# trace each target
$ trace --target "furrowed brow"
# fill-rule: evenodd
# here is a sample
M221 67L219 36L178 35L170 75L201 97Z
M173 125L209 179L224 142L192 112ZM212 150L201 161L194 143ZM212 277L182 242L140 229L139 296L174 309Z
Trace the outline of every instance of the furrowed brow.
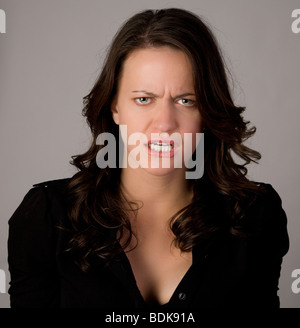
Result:
M193 93L185 93L183 94L178 95L174 98L182 98L186 97L191 96L195 97L196 95Z
M150 97L154 97L158 98L159 96L151 92L144 90L135 90L131 92L134 93L142 93ZM174 97L174 99L183 98L189 96L197 97L196 96L194 93L184 93L179 95L178 95Z
M151 92L144 90L135 90L131 92L134 93L142 93L150 97L157 97L159 96Z

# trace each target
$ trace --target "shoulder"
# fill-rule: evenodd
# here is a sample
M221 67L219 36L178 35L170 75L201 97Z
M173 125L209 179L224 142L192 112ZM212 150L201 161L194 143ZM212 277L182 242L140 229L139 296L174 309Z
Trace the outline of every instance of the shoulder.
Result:
M277 213L278 209L281 214L283 213L282 202L281 198L278 193L271 184L260 182L254 182L259 187L258 194L257 194L254 202L249 206L248 211L252 216L259 217L263 216L264 220L270 220L274 219L273 215ZM286 216L285 216L284 220L286 221Z
M72 178L66 178L62 179L59 179L46 181L34 184L32 189L38 190L40 191L43 189L47 188L50 192L51 193L57 193L61 194L65 192L66 192L68 185L71 179Z
M67 219L64 201L69 179L60 179L36 184L29 190L9 221L9 229L7 245L8 255L8 263L11 278L9 292L12 307L35 307L52 306L58 304L58 293L59 284L57 277L57 255L60 248L62 237L60 226L60 222Z
M66 202L66 198L68 185L70 178L51 180L35 184L32 187L26 194L18 207L13 214L9 221L9 225L21 225L25 224L27 225L31 223L33 224L37 224L42 222L42 218L49 218L49 213L54 210L62 211L65 206Z
M26 271L30 265L35 266L39 263L43 263L46 267L53 262L53 247L57 239L60 229L57 228L66 223L67 219L66 197L65 193L67 189L69 179L59 179L35 184L28 192L9 220L8 251L10 268L22 268L24 265Z
M255 200L247 209L244 219L244 223L248 230L252 236L253 240L258 241L269 248L273 247L275 252L275 248L284 255L288 251L289 245L289 241L287 227L287 218L286 213L282 206L282 201L280 196L270 183L256 182L260 189L260 191Z

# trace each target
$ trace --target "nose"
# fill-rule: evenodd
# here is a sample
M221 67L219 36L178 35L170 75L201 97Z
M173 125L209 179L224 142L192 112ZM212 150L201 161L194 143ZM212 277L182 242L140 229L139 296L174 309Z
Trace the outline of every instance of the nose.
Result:
M166 99L165 99L158 105L157 105L153 122L154 127L157 131L162 132L168 132L168 133L172 132L176 130L178 126L177 123L176 115L176 111L172 102Z

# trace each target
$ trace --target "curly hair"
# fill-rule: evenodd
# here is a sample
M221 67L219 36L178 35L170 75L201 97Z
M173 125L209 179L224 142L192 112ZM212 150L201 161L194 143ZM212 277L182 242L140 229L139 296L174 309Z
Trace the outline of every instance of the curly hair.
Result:
M247 178L247 165L260 159L260 154L244 145L245 141L255 133L255 127L248 128L249 122L244 121L242 115L245 109L234 104L230 91L226 66L217 42L209 27L196 15L186 10L171 8L162 10L147 10L136 14L124 23L114 38L108 52L100 75L91 91L84 99L83 114L86 118L92 133L93 139L89 148L85 153L72 157L71 163L77 167L78 171L70 180L68 194L68 213L72 224L70 241L68 251L74 255L75 260L83 270L89 270L91 257L96 255L107 261L113 260L120 251L119 241L126 233L127 241L123 247L127 248L133 236L128 216L128 206L135 214L138 209L137 203L128 202L120 187L120 168L109 168L101 169L97 166L96 157L102 146L96 144L97 137L104 132L112 132L118 141L119 128L113 121L110 107L118 87L118 83L124 62L135 49L168 46L183 51L188 57L192 65L196 98L205 128L204 176L200 179L189 180L194 192L193 202L170 218L170 227L174 234L174 244L183 251L190 251L194 245L224 227L236 235L242 235L241 223L246 209L253 200L258 191L258 186ZM233 153L240 159L239 164L233 159Z

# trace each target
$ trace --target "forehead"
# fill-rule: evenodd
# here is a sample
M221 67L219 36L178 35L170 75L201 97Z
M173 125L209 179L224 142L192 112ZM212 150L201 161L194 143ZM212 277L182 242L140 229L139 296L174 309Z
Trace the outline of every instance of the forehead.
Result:
M145 48L134 50L127 58L124 63L120 78L126 85L131 84L147 83L148 82L153 85L161 83L176 84L189 86L193 85L193 75L192 66L188 57L183 51L165 46L164 47L152 48Z

